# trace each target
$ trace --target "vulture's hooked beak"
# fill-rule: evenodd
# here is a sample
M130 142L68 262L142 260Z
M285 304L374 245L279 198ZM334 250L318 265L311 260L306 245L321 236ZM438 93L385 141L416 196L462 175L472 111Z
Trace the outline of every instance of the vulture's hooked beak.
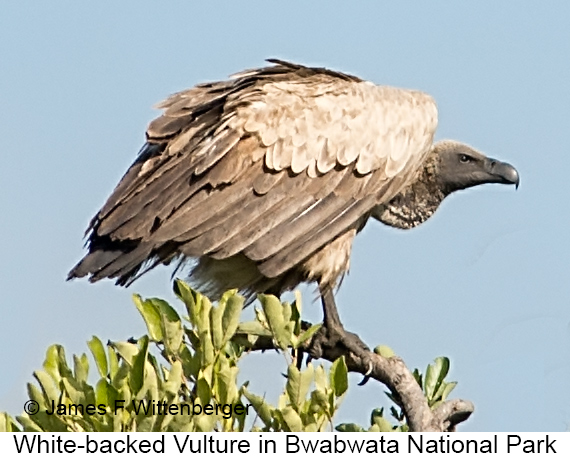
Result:
M520 182L519 172L512 166L508 163L499 161L494 159L488 159L487 166L487 172L494 178L493 182L505 184L514 184L517 190Z

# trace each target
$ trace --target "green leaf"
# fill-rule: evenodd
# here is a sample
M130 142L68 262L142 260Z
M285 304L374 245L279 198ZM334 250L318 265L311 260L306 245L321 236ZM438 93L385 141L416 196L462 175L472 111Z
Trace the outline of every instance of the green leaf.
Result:
M384 345L380 345L374 348L374 353L375 353L385 358L390 358L395 356L395 354L393 350L388 346Z
M73 356L74 362L74 375L76 379L80 382L87 382L89 370L89 366L87 356L84 354L82 354L81 357L75 355Z
M133 300L137 308L144 320L148 330L151 339L158 342L162 342L164 337L162 330L161 319L159 309L153 304L151 300L143 300L138 294L133 295Z
M198 311L199 305L197 302L197 298L199 301L199 295L195 292L184 282L178 279L176 279L173 284L173 288L174 292L180 300L184 303L188 313L189 319L193 326L197 326Z
M309 422L304 425L303 432L318 432L320 431L316 422ZM323 427L325 424L326 423L323 423Z
M209 383L204 377L200 377L196 384L196 389L198 397L202 406L209 404L212 397L212 390Z
M292 305L292 311L291 320L295 321L294 334L298 336L301 332L301 311L302 305L300 292L297 289L295 292L295 300Z
M196 379L200 370L201 366L200 361L200 353L197 352L191 353L188 346L184 345L182 350L180 352L180 360L182 363L185 378Z
M424 391L426 396L428 400L432 399L435 388L437 381L437 377L436 368L431 364L426 368L425 378L425 382Z
M54 383L53 378L45 371L41 371L39 370L34 372L34 376L38 382L48 403L52 402L59 403L60 391Z
M458 382L450 382L448 383L443 383L444 386L443 390L440 395L440 400L445 401L456 386Z
M222 327L222 317L225 306L225 302L220 301L217 306L213 307L210 313L210 328L211 330L213 347L217 350L221 349L224 343L224 333Z
M305 369L301 371L300 376L300 380L299 391L298 395L301 402L305 399L308 393L314 377L314 367L312 363L309 363Z
M320 324L315 324L300 334L294 347L296 348L300 347L303 343L313 336L321 327L323 323L318 323Z
M148 356L147 361L145 362L143 382L142 386L136 395L136 400L140 401L146 398L152 401L158 401L160 400L158 392L158 374L156 371L155 365L148 360L152 357L149 353Z
M193 305L194 301L194 292L187 283L177 278L173 282L173 291L178 298L184 302L188 302Z
M211 432L214 427L215 422L217 419L215 415L208 415L202 414L195 417L196 431L201 432Z
M277 346L283 350L287 349L290 343L291 332L287 330L286 326L287 322L284 320L283 311L283 307L277 296L261 294L258 297L262 305L263 310L267 319L267 321L272 332Z
M417 368L412 372L413 376L420 387L423 389L423 379L421 374Z
M32 400L36 401L39 405L40 410L45 410L47 406L46 398L41 390L31 383L27 383L27 389L28 397ZM50 407L51 409L51 404Z
M449 359L446 357L439 357L435 359L434 364L429 364L426 371L425 384L424 389L428 400L435 399L434 395L448 373L449 369Z
M221 404L232 404L234 399L233 397L234 391L232 390L232 386L235 382L231 368L228 361L224 357L219 359L218 367L215 373L214 392L217 402Z
M117 373L119 368L119 365L117 355L115 351L111 346L110 344L107 348L108 359L109 365L109 376L111 380L113 380Z
M59 345L54 344L48 347L46 354L45 360L43 364L44 370L51 376L53 380L58 384L61 379L61 374L59 368Z
M267 321L267 319L263 311L255 307L254 310L256 319L264 328L268 328L269 330L269 325Z
M270 325L272 321L276 325L284 325L283 321L282 304L276 296L268 294L259 294L257 298L260 302L262 306L263 311Z
M117 352L129 366L132 366L134 359L139 352L139 349L136 344L131 343L127 342L111 342L110 344Z
M149 338L145 335L139 340L139 344L140 348L138 353L133 359L132 368L129 379L129 385L133 394L136 395L141 389L144 383L145 371L148 349Z
M243 306L245 299L243 296L238 295L234 292L228 297L225 309L222 318L222 325L224 332L224 342L229 341L235 333L238 327Z
M293 365L288 366L287 376L286 391L290 401L297 408L302 400L300 397L301 383L301 375L299 369Z
M284 421L287 425L289 431L294 432L299 432L303 431L303 423L298 413L290 406L286 406L286 407L279 411Z
M356 424L352 423L343 423L338 425L335 429L340 432L365 432L364 428Z
M250 321L246 322L242 322L238 324L237 331L238 333L242 333L250 335L261 336L272 336L271 332L266 328L258 321Z
M383 417L383 408L375 408L371 414L371 425L374 426L375 424L378 429L377 431L384 432L392 432L394 427L387 419Z
M200 306L196 313L196 331L198 334L200 340L199 349L201 365L205 367L213 362L215 357L210 328L210 312L212 308L212 303L205 297L200 298Z
M74 405L84 404L86 400L84 393L81 389L81 387L75 379L70 377L62 378L62 384L68 397Z
M318 365L315 371L315 385L316 389L321 390L319 391L325 392L328 386L326 373L322 365Z
M448 374L449 373L450 363L449 358L445 357L439 357L435 359L436 366L439 368L438 382L442 382Z
M330 372L330 384L337 398L342 396L346 392L348 388L348 370L345 361L344 356L343 356L335 360L331 367Z
M118 392L106 379L101 379L97 382L95 391L97 404L102 404L114 409L115 401L118 397Z
M206 331L210 332L210 313L213 306L209 299L204 297L200 300L199 317L197 327L199 331Z
M321 412L327 410L329 405L329 399L327 395L324 391L320 390L313 390L310 396L311 400L310 411L313 413Z
M200 353L202 357L201 358L201 363L203 367L210 365L214 362L215 357L214 350L212 342L210 338L204 338L201 345L201 349ZM209 336L209 331L208 333L204 332L205 336Z
M108 372L108 367L105 349L101 341L97 336L93 336L91 340L87 342L88 346L92 353L98 369L99 373L101 377L106 377Z
M164 386L164 390L174 396L178 395L181 386L183 381L183 372L182 363L178 360L173 362L168 375L168 379Z
M22 416L17 416L17 419L20 424L22 424L24 431L29 432L43 432L44 430L33 420L29 417L29 416L26 415ZM38 419L37 415L33 416L32 417L37 420Z
M11 417L6 413L0 413L0 432L17 432L21 431L17 425Z
M283 311L283 307L281 303L278 298L273 295L261 294L257 297L262 304L262 308L269 323L270 327L284 327Z
M290 304L288 303L283 303L282 306L282 314L284 322L287 322L291 320L292 312L292 308Z
M164 344L170 352L177 354L183 341L184 333L180 317L173 307L171 307L166 301L159 299L153 298L149 300L158 310L160 314L161 329L162 331Z
M264 423L266 426L270 426L272 422L272 414L273 408L261 397L249 392L245 387L242 387L241 392L245 397L251 404L259 417Z
M57 359L59 372L62 377L73 376L73 374L67 363L65 353L65 349L60 345L55 345L57 349Z

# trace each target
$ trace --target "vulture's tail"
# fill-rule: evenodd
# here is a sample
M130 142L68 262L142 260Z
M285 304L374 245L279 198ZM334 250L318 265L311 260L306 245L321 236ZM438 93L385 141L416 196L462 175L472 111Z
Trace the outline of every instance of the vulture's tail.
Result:
M139 243L133 246L131 242L129 247L123 243L110 242L104 243L100 246L90 246L90 252L69 272L67 280L89 276L89 282L95 282L105 278L116 279L116 285L127 286L138 277L138 274L150 257L156 259L146 271L165 260L163 256L152 255L153 253L152 245L145 243Z

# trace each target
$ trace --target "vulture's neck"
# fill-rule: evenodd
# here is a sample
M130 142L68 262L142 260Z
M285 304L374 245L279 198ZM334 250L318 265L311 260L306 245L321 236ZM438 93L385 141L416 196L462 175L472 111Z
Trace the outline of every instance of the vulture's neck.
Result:
M373 217L388 225L403 229L409 229L417 226L424 222L433 215L446 195L438 182L438 173L439 158L438 154L434 151L427 157L423 167L417 171L414 179L401 193L397 195L388 203L377 206L372 213Z

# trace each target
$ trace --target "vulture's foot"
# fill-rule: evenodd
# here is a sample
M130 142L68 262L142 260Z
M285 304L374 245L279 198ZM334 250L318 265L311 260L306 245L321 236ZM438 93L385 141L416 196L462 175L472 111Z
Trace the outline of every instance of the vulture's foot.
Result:
M365 357L365 353L369 353L370 349L356 334L346 331L342 325L336 325L332 327L325 323L313 337L309 346L305 351L313 358L321 358L323 354L327 351L347 349L359 357Z
M372 354L369 348L356 334L346 331L342 325L336 326L329 328L325 323L312 338L310 344L305 350L309 356L307 363L312 359L322 358L325 352L329 354L336 353L340 356L349 351L356 357L362 360L367 369L363 379L358 384L363 385L368 381L373 365Z
M367 345L361 340L357 334L346 331L339 318L333 294L331 290L327 290L322 293L322 299L324 315L324 324L313 337L309 346L306 350L311 358L321 358L325 352L335 351L340 355L347 350L362 360L368 368L368 370L360 384L364 384L368 380L368 376L372 369L372 359L371 352Z

